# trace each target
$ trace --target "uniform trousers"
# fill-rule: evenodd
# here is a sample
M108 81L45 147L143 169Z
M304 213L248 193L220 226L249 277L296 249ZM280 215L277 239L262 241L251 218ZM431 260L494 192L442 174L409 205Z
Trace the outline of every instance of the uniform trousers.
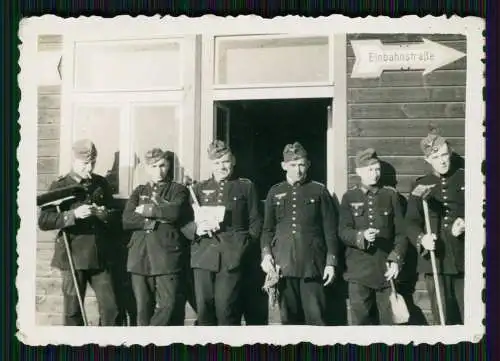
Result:
M326 297L322 279L308 279L293 277L283 277L280 281L279 285L280 303L280 311L281 323L284 325L326 325Z
M229 271L225 270L221 270L218 272L214 272L204 269L194 268L194 277L198 325L203 326L209 326L224 325L228 326L235 325L241 325L241 302L240 298L241 286L241 273L239 269Z
M105 326L117 326L118 309L110 275L108 271L102 270L75 270L78 287L83 300L85 296L88 283L94 291L97 300L100 319L100 325ZM70 270L61 270L62 278L62 289L64 301L64 325L69 326L83 326L84 324L74 282Z
M445 324L450 325L459 324L463 324L464 314L464 274L460 274L456 275L438 275L444 318L445 316ZM431 302L431 306L433 317L433 323L436 325L440 324L439 312L438 307L434 279L432 274L426 274L425 277L426 286Z
M186 286L183 277L178 274L147 276L149 275L132 274L132 285L136 299L137 307L137 322L138 326L180 326L184 325L186 298Z
M392 325L392 313L389 298L391 291L390 287L379 289L374 289L355 282L349 282L348 289L351 318L352 325Z

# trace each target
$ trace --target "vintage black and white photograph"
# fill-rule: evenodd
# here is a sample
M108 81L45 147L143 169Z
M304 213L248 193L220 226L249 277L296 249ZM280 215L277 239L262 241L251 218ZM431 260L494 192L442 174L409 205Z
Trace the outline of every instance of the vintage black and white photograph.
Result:
M482 253L486 237L482 215L485 193L481 165L484 160L483 41L484 22L477 18L418 17L353 19L337 15L326 18L188 17L61 18L47 16L22 20L20 27L21 141L18 150L20 181L18 201L21 226L18 235L18 338L28 344L120 344L223 343L236 345L255 343L287 344L307 341L319 344L421 343L478 341L484 333L485 306L480 296L485 284Z

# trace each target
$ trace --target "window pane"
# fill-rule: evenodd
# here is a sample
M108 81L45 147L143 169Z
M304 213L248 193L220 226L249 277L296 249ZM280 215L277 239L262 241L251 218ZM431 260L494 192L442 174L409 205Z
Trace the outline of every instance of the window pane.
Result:
M175 87L179 88L181 84L181 77L182 69L179 42L163 40L144 41L125 41L82 43L77 43L75 53L75 89L80 90L90 90L94 91L105 90L138 90L159 89Z
M73 126L73 140L86 138L92 140L95 144L98 151L96 165L94 172L106 177L112 186L114 193L118 193L119 185L118 179L119 167L120 118L121 112L120 107L115 107L95 105L75 106L75 115Z
M265 83L272 84L310 82L329 82L329 37L319 37L248 39L241 39L235 38L216 38L216 52L218 56L217 63L215 84L248 84Z
M145 153L152 148L157 147L172 152L171 159L171 174L176 180L180 180L178 153L180 150L180 131L177 106L173 105L150 105L133 106L132 111L134 146L136 161L136 166L133 177L133 187L146 183L148 179L143 166L143 158Z

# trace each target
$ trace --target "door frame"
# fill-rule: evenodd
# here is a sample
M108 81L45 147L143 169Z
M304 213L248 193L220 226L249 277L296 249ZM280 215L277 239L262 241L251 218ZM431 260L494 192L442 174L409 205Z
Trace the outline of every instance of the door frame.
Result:
M203 56L201 85L202 93L201 101L200 158L200 179L207 179L210 175L209 163L206 154L206 150L212 139L215 129L214 106L217 101L228 100L288 99L325 98L332 98L332 106L328 112L327 141L327 187L331 193L335 192L339 196L346 192L348 184L347 141L347 67L346 38L345 34L334 34L333 39L333 61L334 85L290 84L284 86L262 87L263 88L247 87L223 89L214 87L213 83L215 60L215 35L203 35L202 40L202 58Z

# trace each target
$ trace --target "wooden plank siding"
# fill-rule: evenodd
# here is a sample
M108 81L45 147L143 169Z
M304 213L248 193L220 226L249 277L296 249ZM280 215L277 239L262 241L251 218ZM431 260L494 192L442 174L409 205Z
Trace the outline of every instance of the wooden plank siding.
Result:
M436 123L441 133L448 138L455 152L462 156L464 155L466 68L466 57L423 76L421 71L384 71L379 78L368 79L350 78L355 59L350 40L359 39L379 39L384 43L413 43L420 42L425 38L464 52L466 51L466 40L464 36L456 34L437 34L433 35L409 34L349 34L347 38L347 102L348 122L347 127L349 187L359 182L354 169L354 157L357 151L369 147L373 147L388 167L384 168L395 173L396 188L405 196L410 192L412 182L430 169L424 161L419 146L420 139L428 133L430 122ZM430 301L421 278L416 284L416 290L413 296L416 305L420 307L429 322L431 322Z

